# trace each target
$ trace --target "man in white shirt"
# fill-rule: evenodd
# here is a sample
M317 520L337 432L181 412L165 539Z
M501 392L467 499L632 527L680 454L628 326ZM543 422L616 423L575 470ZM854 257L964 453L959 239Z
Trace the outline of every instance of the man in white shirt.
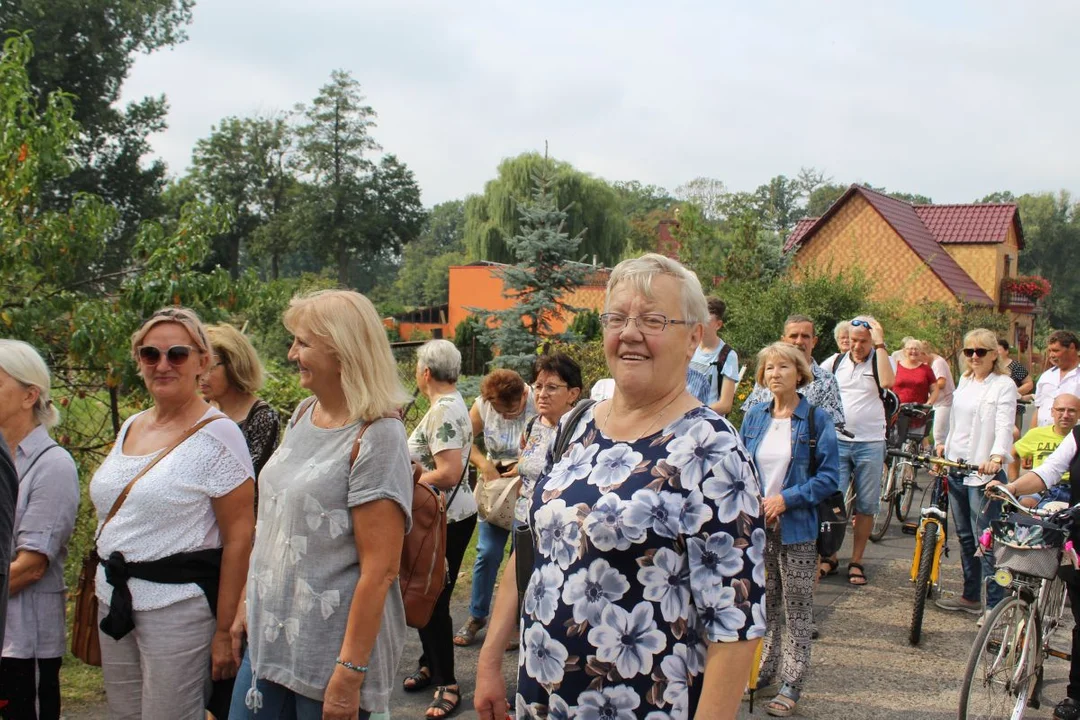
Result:
M1080 354L1080 340L1077 335L1069 331L1060 330L1052 333L1048 338L1047 349L1051 362L1055 366L1042 373L1036 386L1034 403L1037 408L1030 427L1046 426L1054 423L1051 411L1054 399L1060 394L1067 393L1080 396Z
M845 492L853 476L856 490L855 513L855 529L852 555L848 567L848 582L859 587L867 582L862 559L878 509L886 452L886 420L884 404L880 396L881 390L891 388L895 379L894 369L885 345L882 326L871 316L859 316L851 322L850 351L825 368L832 370L839 386L847 430L853 437L838 436L840 491ZM837 558L823 559L823 572L835 572Z
M726 305L720 298L709 297L707 301L709 316L704 328L704 335L690 363L687 373L687 390L704 404L708 405L720 415L725 416L731 411L736 387L739 381L739 367L737 353L719 337L719 331L723 328Z

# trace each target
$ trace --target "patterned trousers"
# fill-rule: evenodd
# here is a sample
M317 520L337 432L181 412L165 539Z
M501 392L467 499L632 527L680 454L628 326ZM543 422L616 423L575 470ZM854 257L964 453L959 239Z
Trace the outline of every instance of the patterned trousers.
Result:
M779 669L781 682L797 693L801 693L810 662L813 621L813 593L817 567L816 543L812 542L784 545L778 528L767 530L765 562L766 578L766 606L767 628L763 643L762 659L758 685L762 686L775 680ZM781 643L782 624L787 626L786 635ZM784 607L783 616L779 610L782 602Z

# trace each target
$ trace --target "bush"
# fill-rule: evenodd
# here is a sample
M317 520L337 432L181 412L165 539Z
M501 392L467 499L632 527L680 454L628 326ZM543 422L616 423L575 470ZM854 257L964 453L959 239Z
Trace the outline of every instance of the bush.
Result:
M602 334L602 327L600 321L599 313L594 310L587 310L576 314L570 327L571 333L581 340L586 342L596 340L600 338Z
M563 352L575 360L581 366L584 389L583 395L587 395L597 380L610 377L610 373L603 350L602 340L594 340L589 342L577 343L550 343L550 350Z
M488 365L494 357L490 347L483 341L483 320L476 316L470 316L458 324L455 333L454 342L462 356L462 365L461 374L466 375L482 375L486 373Z

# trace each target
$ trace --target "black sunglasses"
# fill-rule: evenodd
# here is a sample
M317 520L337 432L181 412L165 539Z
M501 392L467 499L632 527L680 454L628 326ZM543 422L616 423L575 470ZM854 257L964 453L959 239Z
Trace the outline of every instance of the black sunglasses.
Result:
M137 347L137 353L139 358L142 363L153 366L159 363L163 353L170 365L175 366L183 365L189 358L194 348L189 345L173 345L166 349L162 349L155 346L147 345Z
M962 351L965 357L970 358L974 356L981 358L985 357L991 350L984 348L964 348Z

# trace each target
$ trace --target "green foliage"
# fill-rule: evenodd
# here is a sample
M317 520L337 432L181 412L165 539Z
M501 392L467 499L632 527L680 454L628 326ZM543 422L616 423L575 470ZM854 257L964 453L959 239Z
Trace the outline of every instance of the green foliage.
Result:
M1026 243L1025 249L1019 254L1019 269L1021 273L1044 276L1052 284L1052 293L1042 302L1048 311L1048 326L1056 328L1080 328L1080 283L1075 282L1080 270L1080 255L1075 251L1080 245L1080 208L1067 191L1056 193L1027 194L1015 199L1019 207Z
M571 237L578 237L588 228L573 259L590 261L595 254L600 264L611 265L618 261L626 246L628 223L622 211L619 195L604 181L577 170L567 163L546 158L537 153L527 153L500 162L497 177L486 184L483 195L470 196L465 203L465 241L469 257L510 264L516 260L511 240L521 233L521 218L518 207L532 196L535 175L542 170L551 174L551 190L555 205L566 212L566 232Z
M551 350L565 353L576 361L581 368L584 387L583 396L587 397L593 385L600 379L610 377L610 373L604 353L602 339L598 339L585 342L561 343L552 343Z
M416 240L405 246L402 264L394 285L394 295L405 307L422 307L447 303L449 298L449 267L468 263L463 239L464 227L464 203L460 201L449 201L435 206L428 215L423 229Z
M490 314L491 323L485 330L486 342L500 351L494 364L513 369L525 376L529 374L542 338L551 337L553 323L579 310L565 302L564 298L575 288L584 283L587 267L575 262L585 228L572 238L564 229L568 220L568 212L558 206L554 192L555 166L550 164L538 169L534 179L535 189L531 202L519 205L519 233L508 243L518 263L498 270L504 286L503 296L514 301L514 307Z
M595 340L601 337L603 329L600 320L599 313L594 310L586 310L576 314L570 328L572 334L583 341L588 342Z
M292 337L282 323L282 317L292 298L301 294L336 287L336 283L328 277L312 274L305 274L298 277L280 279L260 284L259 291L251 296L250 301L240 314L248 334L268 369L272 363L285 364Z
M455 331L454 343L462 355L461 375L483 375L493 358L493 354L485 339L485 331L484 322L479 316L471 315L459 323Z

